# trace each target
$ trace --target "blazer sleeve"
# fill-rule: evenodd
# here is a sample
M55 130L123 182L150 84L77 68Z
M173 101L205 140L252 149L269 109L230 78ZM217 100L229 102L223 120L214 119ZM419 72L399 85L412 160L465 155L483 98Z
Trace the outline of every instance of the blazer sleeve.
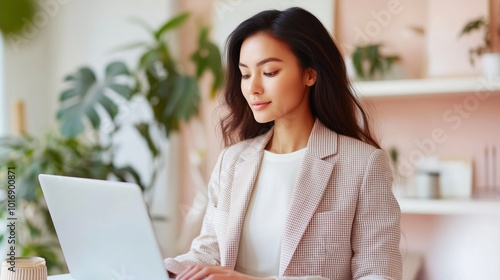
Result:
M208 203L199 236L194 239L189 250L186 254L180 255L174 258L166 258L164 261L164 265L168 272L176 275L180 273L190 265L220 265L220 255L218 242L214 227L214 217L218 198L220 177L223 157L225 150L221 152L213 171L208 186Z
M401 214L399 206L392 192L392 188L393 178L387 155L384 151L377 149L371 154L365 169L365 173L359 193L358 202L352 230L352 244L353 256L351 260L351 264L353 279L382 279L393 280L402 279L402 259L399 248L400 238L400 218Z

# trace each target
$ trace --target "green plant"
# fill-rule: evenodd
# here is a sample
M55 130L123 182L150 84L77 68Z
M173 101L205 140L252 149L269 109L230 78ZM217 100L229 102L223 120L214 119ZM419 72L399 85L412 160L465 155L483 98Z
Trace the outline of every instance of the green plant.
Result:
M61 96L62 103L58 116L62 124L61 133L68 137L76 137L86 130L81 119L88 119L94 129L99 129L102 116L96 113L99 107L104 108L108 118L114 119L117 113L117 102L120 98L128 100L136 95L146 99L153 115L153 121L136 124L136 128L146 142L153 157L158 157L159 149L150 135L151 129L157 129L167 138L171 132L178 130L181 122L186 121L198 114L200 99L199 80L207 70L211 72L214 78L211 88L211 97L215 96L223 81L223 72L219 48L208 39L209 28L201 28L198 40L198 48L191 56L191 61L195 63L196 69L195 73L181 70L188 68L176 61L170 50L170 46L165 35L183 24L189 17L189 13L184 13L170 20L155 30L150 27L142 21L136 20L151 36L151 42L138 42L116 49L120 51L135 48L143 48L143 53L139 59L137 69L133 72L129 72L123 62L113 62L107 66L105 79L101 82L96 80L94 72L87 67L81 68L75 73L67 77L67 81L72 83L71 88L65 91ZM124 79L129 82L122 83L116 82ZM119 129L119 124L114 123L115 129Z
M490 39L489 28L488 23L484 17L480 17L467 22L461 31L458 36L461 37L465 35L476 31L483 32L483 39L482 43L478 46L470 49L469 52L469 58L471 65L474 65L474 56L478 56L490 50L491 44ZM497 34L500 35L500 33Z
M196 68L195 72L191 73L181 70L187 68L173 58L166 34L182 25L190 15L186 13L173 18L155 30L140 22L152 36L151 42L139 42L121 49L128 49L132 47L142 47L144 51L139 60L137 69L131 72L123 62L112 62L106 66L104 77L100 80L90 67L81 67L66 77L65 81L68 87L60 95L60 107L57 113L61 136L48 135L43 141L28 135L0 138L0 166L1 176L5 174L8 167L15 167L18 176L17 189L21 192L18 197L21 212L25 212L20 220L18 248L21 248L21 256L36 255L46 259L49 270L54 271L61 270L64 266L59 260L60 249L55 232L40 189L37 176L42 173L101 179L108 179L111 175L122 181L136 181L144 191L153 185L157 170L152 171L150 180L143 180L131 166L115 166L113 159L115 146L103 145L101 139L112 139L122 126L115 118L120 112L120 104L128 101L133 97L144 98L150 106L153 117L152 121L135 124L137 131L144 139L154 160L159 160L161 152L158 141L153 137L151 131L157 129L165 139L174 131L178 130L181 121L187 121L198 113L200 100L200 91L198 81L207 70L211 72L214 78L211 88L212 98L222 85L223 73L219 50L208 38L208 28L201 28L198 40L198 48L190 57ZM0 196L0 216L6 217L5 196ZM112 129L106 132L102 129L103 121L110 121ZM147 187L143 182L149 181Z
M352 56L352 60L355 71L358 78L363 79L371 79L382 78L386 72L390 70L392 66L395 61L399 60L399 56L395 55L385 56L380 53L381 44L370 44L372 45L361 46L357 46Z
M42 194L38 179L38 175L42 173L55 174L87 178L106 179L112 175L123 181L133 181L142 186L141 180L137 172L131 166L119 167L113 164L113 155L111 147L98 144L92 144L77 138L66 138L49 134L43 140L27 135L16 137L6 137L0 138L0 182L7 182L6 174L9 167L15 174L15 183L17 227L16 247L20 256L39 256L44 257L51 272L58 272L66 270L63 263L59 260L60 248L51 219ZM0 201L0 215L5 218L7 206L6 196L2 195ZM2 183L2 192L6 193L7 184ZM4 240L4 235L0 233L0 240Z
M113 99L118 97L116 95L128 100L132 96L133 89L127 82L127 77L129 80L130 73L125 64L121 62L114 62L107 66L105 72L105 77L103 81L98 81L93 71L87 67L82 67L75 73L68 75L64 80L72 84L69 88L62 92L59 99L61 103L60 108L57 113L57 117L61 122L61 133L65 136L71 138L75 137L85 131L84 120L87 119L91 124L93 129L98 130L101 125L101 118L98 111L101 107L105 113L113 121L118 113L118 107ZM125 78L125 83L119 80Z
M201 28L198 38L198 47L191 56L191 61L195 63L196 70L194 74L181 70L188 67L179 64L171 53L169 45L164 39L165 35L173 29L182 25L189 17L189 13L183 13L155 30L144 25L151 35L152 41L139 44L145 51L139 60L137 74L137 94L142 94L147 100L151 107L156 123L168 138L169 133L178 130L180 122L187 121L199 112L200 92L198 86L198 82L206 70L211 72L214 78L211 88L211 97L215 97L217 90L222 86L223 74L220 51L217 46L210 41L208 36L209 30L205 27Z
M115 121L115 117L119 114L120 108L119 104L128 102L131 98L136 97L144 99L149 106L153 116L152 120L134 124L138 133L143 139L151 154L154 166L161 166L161 141L169 137L170 133L179 129L181 122L186 122L198 114L201 97L198 82L205 72L209 71L213 75L213 80L210 90L210 95L213 99L222 84L223 78L223 71L221 61L221 55L218 47L209 40L209 29L205 27L200 28L197 49L189 56L196 68L194 74L182 69L189 68L175 59L171 52L168 36L175 29L184 24L189 17L189 13L183 13L166 22L156 29L151 28L143 21L135 19L137 23L149 33L151 40L144 42L136 42L115 49L114 51L122 51L135 48L142 48L143 52L139 57L136 70L130 71L123 62L112 62L106 66L104 79L99 80L92 69L88 67L82 67L65 78L69 87L60 94L60 107L57 113L57 117L60 122L60 133L66 137L73 138L89 132L99 132L104 119L110 121L113 133L106 136L111 139L113 134L121 129L121 124ZM153 168L150 176L148 188L154 184L158 168ZM162 139L155 138L151 135L163 135ZM90 128L84 124L90 124Z
M397 166L399 158L399 152L397 148L395 147L391 147L389 151L389 153L391 160L395 167L396 166Z

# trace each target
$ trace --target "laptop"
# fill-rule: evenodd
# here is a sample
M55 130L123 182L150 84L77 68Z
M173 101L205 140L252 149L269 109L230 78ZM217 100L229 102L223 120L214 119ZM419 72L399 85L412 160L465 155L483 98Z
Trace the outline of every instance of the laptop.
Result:
M46 202L55 227L70 274L67 279L60 276L56 279L93 280L165 280L169 279L163 264L163 260L141 190L137 184L129 183L67 177L41 174L39 179Z

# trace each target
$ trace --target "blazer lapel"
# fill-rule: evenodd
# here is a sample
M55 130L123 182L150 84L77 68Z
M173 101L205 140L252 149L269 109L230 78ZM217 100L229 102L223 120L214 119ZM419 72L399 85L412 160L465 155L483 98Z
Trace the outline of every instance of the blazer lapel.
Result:
M234 269L237 260L240 238L245 216L249 201L251 197L253 187L255 184L259 171L262 157L263 157L265 147L272 135L272 128L269 132L254 139L246 150L240 156L242 161L236 165L232 184L231 185L231 203L226 236L228 238L225 252L221 252L225 262L225 266Z
M279 276L283 276L305 231L321 200L333 170L334 164L323 160L324 157L336 154L337 148L337 134L325 127L318 121L316 121L310 136L308 143L308 147L302 165L302 167L297 184L293 192L287 217L285 222L281 247Z

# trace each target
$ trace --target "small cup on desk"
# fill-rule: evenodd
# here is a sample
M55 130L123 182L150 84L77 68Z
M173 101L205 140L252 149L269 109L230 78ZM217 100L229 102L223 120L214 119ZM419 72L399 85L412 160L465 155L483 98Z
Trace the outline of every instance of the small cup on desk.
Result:
M0 275L0 280L47 280L47 271L45 259L40 257L17 257L13 259L8 258L3 261L1 270Z
M421 170L417 170L415 177L415 181L416 197L426 199L436 199L440 197L440 192L439 179L440 173L435 171Z

